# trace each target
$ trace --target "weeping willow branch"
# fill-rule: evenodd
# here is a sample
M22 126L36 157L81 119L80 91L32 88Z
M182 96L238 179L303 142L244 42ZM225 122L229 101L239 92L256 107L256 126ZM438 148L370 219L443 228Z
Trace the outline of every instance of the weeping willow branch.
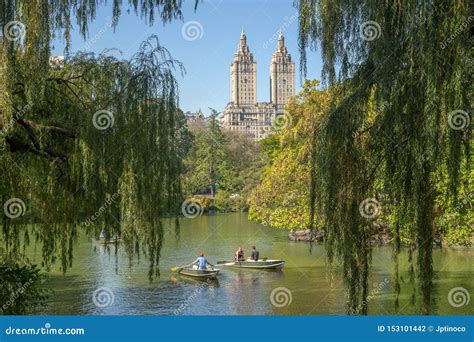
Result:
M29 215L25 221L8 220L4 229L4 238L8 240L6 253L12 258L22 258L21 248L12 248L20 244L20 234L11 232L30 229L24 225L32 220L38 222L34 236L42 245L43 263L48 269L59 255L63 272L72 264L72 253L77 226L87 224L86 230L94 237L104 228L107 236L120 236L131 260L139 256L141 248L150 261L150 279L157 275L163 236L163 228L160 222L160 213L174 209L181 197L180 183L182 142L179 133L184 126L184 116L178 107L178 83L174 73L184 75L184 66L173 58L167 50L161 46L157 37L152 36L142 44L130 61L120 60L105 55L79 54L67 60L62 68L50 69L41 87L46 101L25 102L32 88L29 79L20 75L24 91L3 99L11 103L13 108L27 108L19 114L7 106L2 109L3 118L10 114L10 120L4 120L2 136L7 147L0 155L1 166L5 174L0 188L7 197L21 198L27 206ZM118 198L102 209L111 196ZM65 96L57 96L59 91ZM24 171L17 173L18 167Z
M417 248L417 272L421 297L420 311L426 315L433 311L433 273L432 249L434 222L434 200L439 192L433 180L436 174L447 172L450 180L450 195L455 199L461 186L459 176L461 165L470 159L471 136L469 125L463 130L453 129L450 112L472 108L472 88L463 75L469 75L469 59L473 59L469 32L459 32L472 10L467 1L371 1L362 3L354 0L295 0L295 7L299 9L299 43L302 75L306 74L307 49L320 46L323 59L323 78L330 85L338 83L341 87L341 100L323 128L322 138L318 140L313 176L318 175L318 198L311 197L310 201L320 203L318 216L323 217L325 226L329 227L327 247L330 258L335 256L342 261L348 298L348 311L352 312L366 301L370 247L367 243L365 227L367 223L356 210L363 199L373 197L376 192L383 192L397 203L389 208L398 227L406 227ZM352 138L353 132L358 132L357 139ZM362 306L362 313L367 313L367 308Z

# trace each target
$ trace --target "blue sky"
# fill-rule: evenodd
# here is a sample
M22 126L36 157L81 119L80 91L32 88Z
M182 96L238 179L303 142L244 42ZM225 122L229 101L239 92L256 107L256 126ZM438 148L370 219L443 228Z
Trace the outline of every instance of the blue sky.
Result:
M125 4L116 30L109 28L112 17L111 5L100 7L96 19L89 27L90 38L85 42L75 26L72 32L72 53L83 50L87 47L89 51L99 53L108 48L117 48L121 50L123 58L129 59L138 49L140 43L152 34L158 35L161 44L169 49L173 57L183 63L187 72L184 77L178 76L180 87L180 106L185 111L194 111L201 107L207 116L209 106L221 112L229 100L229 67L238 44L242 26L247 34L247 41L257 63L258 101L269 101L269 67L272 54L276 46L276 36L281 28L285 36L286 44L298 70L296 80L297 92L300 88L299 67L299 55L297 47L297 33L298 27L297 12L293 5L293 0L206 0L200 3L196 12L194 12L194 0L184 0L183 21L177 20L165 25L158 19L152 27L134 13L132 9L128 12ZM308 58L308 78L320 78L322 64L319 52L310 52ZM64 42L57 40L53 48L53 54L64 55Z

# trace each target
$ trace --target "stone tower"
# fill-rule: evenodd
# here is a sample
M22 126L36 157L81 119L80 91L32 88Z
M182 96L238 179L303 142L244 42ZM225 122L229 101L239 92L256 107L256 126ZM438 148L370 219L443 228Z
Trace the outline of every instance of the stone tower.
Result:
M295 92L295 66L286 48L283 35L279 34L276 51L273 53L270 68L270 102L257 102L257 78L256 64L247 44L247 37L242 30L237 51L234 55L230 70L230 101L227 105L220 120L223 127L229 130L239 132L256 141L265 138L274 132L274 124L279 115L285 115L284 108L288 100Z
M278 42L276 50L272 56L272 61L270 67L270 102L276 105L278 110L283 109L291 96L294 96L295 90L295 65L292 61L291 56L288 52L284 42L284 38L281 31L278 38Z
M230 101L237 105L255 105L257 101L257 67L252 55L247 44L247 39L243 29L242 31L237 52L234 55L233 61L230 67L230 92L231 97Z

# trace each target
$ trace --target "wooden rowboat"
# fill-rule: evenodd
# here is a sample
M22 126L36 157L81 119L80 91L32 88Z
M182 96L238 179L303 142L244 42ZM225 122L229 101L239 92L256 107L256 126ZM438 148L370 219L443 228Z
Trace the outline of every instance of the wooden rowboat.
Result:
M238 261L222 262L218 262L219 265L227 267L243 268L258 269L280 269L284 267L285 260L272 260L260 260L256 261L252 260Z
M191 267L186 267L182 268L177 271L179 274L197 278L204 279L211 279L216 278L220 270L218 269L209 269L203 270L195 269Z

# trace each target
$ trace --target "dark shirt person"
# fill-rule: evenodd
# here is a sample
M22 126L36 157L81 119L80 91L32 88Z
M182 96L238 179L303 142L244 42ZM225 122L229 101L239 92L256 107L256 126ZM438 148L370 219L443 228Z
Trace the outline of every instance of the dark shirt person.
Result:
M255 246L252 247L251 258L252 260L257 261L259 260L259 252L257 251Z

